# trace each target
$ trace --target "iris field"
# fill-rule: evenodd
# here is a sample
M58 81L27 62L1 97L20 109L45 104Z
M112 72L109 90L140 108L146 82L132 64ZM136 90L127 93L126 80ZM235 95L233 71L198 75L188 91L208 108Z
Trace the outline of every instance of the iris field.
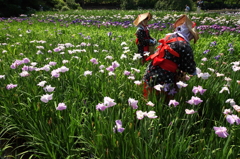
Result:
M231 159L240 158L240 96L239 90L240 86L240 43L240 13L201 14L189 13L189 17L197 23L200 38L196 44L192 44L197 65L197 76L186 76L186 82L178 81L179 91L169 103L164 102L164 97L159 99L154 95L145 100L142 93L143 89L142 78L147 65L141 65L135 42L135 28L132 23L138 14L148 12L144 10L132 11L110 10L84 10L80 11L56 12L42 12L32 15L8 18L0 18L0 110L0 155L14 158L67 159L89 158L116 159L134 158L139 159L158 159L162 158L171 159L179 158L190 159ZM153 14L153 18L149 23L150 33L152 37L158 40L163 38L166 33L172 32L170 26L184 13L174 12L149 11ZM156 86L156 90L163 91Z

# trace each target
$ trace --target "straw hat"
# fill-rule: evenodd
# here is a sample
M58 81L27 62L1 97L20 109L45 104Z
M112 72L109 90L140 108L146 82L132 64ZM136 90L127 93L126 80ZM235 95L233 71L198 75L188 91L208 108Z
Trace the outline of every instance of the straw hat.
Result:
M192 22L187 16L188 15L183 14L185 15L183 15L174 23L173 27L176 28L179 26L180 26L185 22L186 25L189 30L194 37L194 43L196 43L199 38L198 32L196 30L196 23Z
M138 15L138 17L134 20L133 24L136 26L140 25L138 24L141 23L144 19L148 18L148 20L151 20L152 19L152 15L148 12L146 13L145 13Z

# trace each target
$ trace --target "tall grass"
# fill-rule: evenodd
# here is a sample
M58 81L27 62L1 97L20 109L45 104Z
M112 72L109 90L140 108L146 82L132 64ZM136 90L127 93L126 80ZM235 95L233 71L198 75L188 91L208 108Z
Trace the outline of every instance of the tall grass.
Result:
M239 126L235 124L231 125L227 122L226 117L223 113L224 109L231 109L235 115L240 115L226 100L232 98L236 104L240 104L238 79L240 80L238 71L233 71L231 62L239 61L239 32L228 30L224 32L210 28L200 35L200 39L193 47L197 67L203 72L207 72L211 75L207 80L194 76L187 82L188 86L181 89L174 99L180 103L177 107L170 106L164 102L163 97L159 99L154 95L147 99L143 98L142 92L143 86L134 84L136 80L141 81L146 67L137 60L132 59L137 50L135 43L135 32L136 28L131 25L137 14L147 11L131 11L109 10L99 11L80 11L57 13L52 12L37 14L30 17L2 19L0 23L1 33L0 39L1 65L0 74L6 77L1 79L0 90L0 113L1 140L6 142L0 148L1 155L7 155L6 150L10 145L13 149L11 154L23 158L44 158L48 159L71 158L134 158L140 159L153 158L207 158L239 158ZM169 27L181 13L174 13L152 11L154 18L151 22L151 36L157 39L163 38L166 33L170 32ZM231 19L227 16L198 14L190 13L190 17L196 20L199 25L210 25L217 24L221 26L235 27L238 19ZM136 110L148 111L156 111L157 119L145 118L141 120L137 119ZM96 109L96 105L104 102L104 97L110 97L117 104L102 111ZM222 126L227 128L229 134L228 138L221 138L216 135L213 126ZM31 62L36 62L35 71L28 71L30 75L24 78L19 75L24 65L31 66ZM28 57L30 63L21 64L15 70L10 67L16 59L21 60ZM193 95L203 99L202 103L196 106L190 105L186 101L190 100ZM65 65L69 70L65 72L61 72L58 78L52 77L51 72ZM194 95L192 91L193 87L198 85L208 90L202 95ZM121 120L125 130L121 133L113 131L116 120ZM110 75L106 68L112 65L115 60L121 65L114 70L114 75ZM228 87L230 92L219 93L222 88L229 83L223 79L226 77L232 78ZM138 109L134 109L128 103L129 97L138 100ZM41 97L46 94L53 94L52 99L45 103L41 101ZM56 89L52 92L47 92L43 89L49 84ZM59 103L64 103L68 107L64 110L56 110ZM185 114L185 109L193 109L198 112L191 115ZM130 71L135 80L129 79L123 71ZM9 90L5 87L10 83L18 85L14 88ZM233 43L234 53L229 53L229 43ZM99 61L96 65L90 62L93 57ZM105 65L104 72L100 72L99 65ZM38 85L42 80L47 82L44 87ZM150 101L156 105L152 107L145 104ZM63 46L61 51L55 52L59 45ZM84 75L85 71L92 71L92 75ZM56 62L56 65L48 66L49 62ZM217 45L211 46L212 41L216 41ZM218 61L213 57L221 55ZM216 73L225 74L219 78ZM50 67L48 72L42 67ZM205 56L208 61L201 61ZM126 55L126 58L121 58L122 54ZM202 53L209 49L207 54ZM121 45L124 41L127 45ZM212 19L207 22L206 18ZM213 73L209 68L214 69ZM231 23L226 23L227 19ZM65 64L64 60L69 60Z

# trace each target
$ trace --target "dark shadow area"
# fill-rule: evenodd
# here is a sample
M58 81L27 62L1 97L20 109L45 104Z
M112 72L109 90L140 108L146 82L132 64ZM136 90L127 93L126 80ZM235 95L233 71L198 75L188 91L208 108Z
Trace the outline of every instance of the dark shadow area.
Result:
M118 3L109 3L105 4L93 3L86 3L81 7L84 9L91 10L98 9L96 10L104 9L102 10L107 9L120 9L120 4Z

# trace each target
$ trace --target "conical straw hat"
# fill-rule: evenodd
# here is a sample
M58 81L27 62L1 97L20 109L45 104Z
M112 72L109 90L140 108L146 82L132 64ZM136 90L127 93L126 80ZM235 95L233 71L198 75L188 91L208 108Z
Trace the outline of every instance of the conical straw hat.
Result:
M196 30L196 23L191 21L187 16L188 15L183 15L174 23L173 27L174 25L174 28L178 28L176 27L180 26L185 23L187 27L191 33L194 37L194 43L196 43L199 38L198 32Z
M151 20L152 19L152 15L148 12L146 13L145 13L138 15L138 17L134 20L133 24L136 26L138 26L140 22L141 22L145 19L148 18L148 20Z

